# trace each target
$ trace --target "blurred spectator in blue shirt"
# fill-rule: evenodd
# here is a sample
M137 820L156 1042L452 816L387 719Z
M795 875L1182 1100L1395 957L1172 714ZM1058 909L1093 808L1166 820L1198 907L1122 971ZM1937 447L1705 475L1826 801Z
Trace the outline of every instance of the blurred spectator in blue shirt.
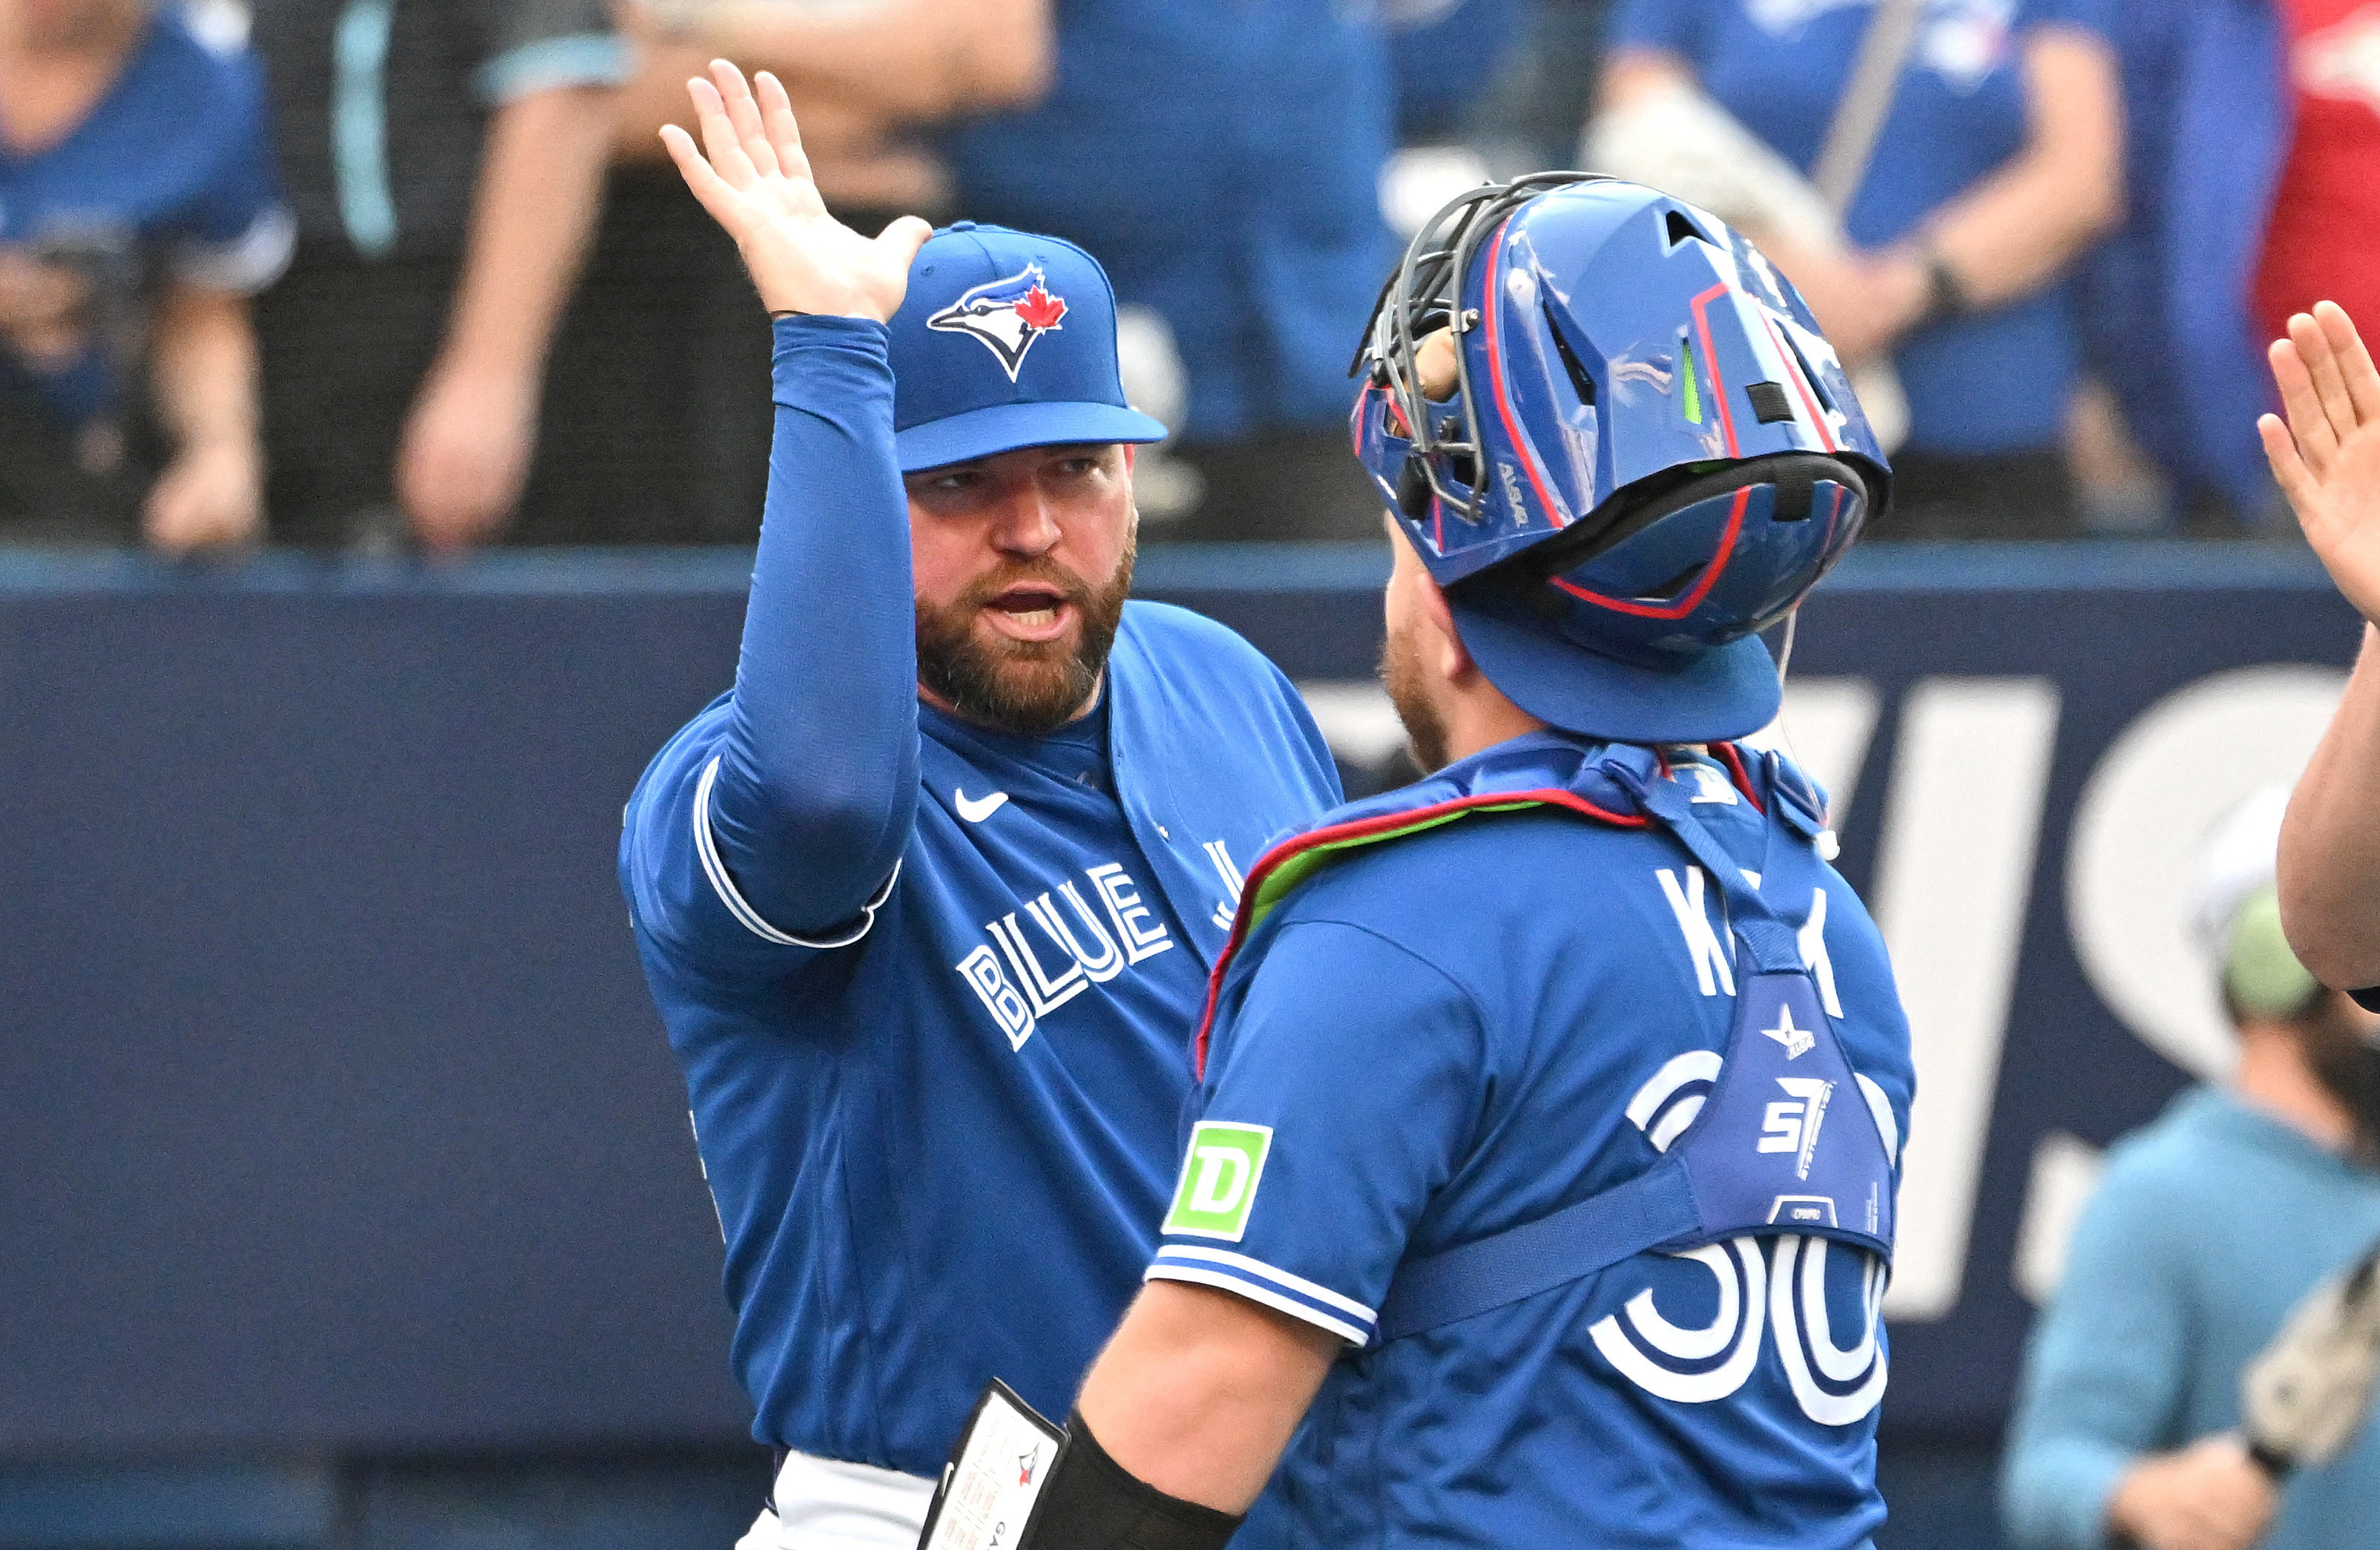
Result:
M2053 536L2073 531L2073 502L2061 444L2081 354L2063 272L2120 213L2120 111L2106 0L1923 0L1915 36L1867 169L1843 221L1855 251L1835 257L1762 238L1766 250L1793 277L1849 364L1889 353L1910 402L1911 437L1895 457L1896 516L1884 536ZM1876 10L1874 0L1622 0L1606 67L1606 101L1689 80L1805 173L1815 165Z
M2003 1463L2002 1501L2010 1540L2020 1550L2098 1550L2112 1544L2155 1550L2334 1550L2380 1543L2380 1430L2366 1422L2339 1458L2276 1482L2249 1458L2240 1435L2241 1375L2314 1284L2351 1263L2380 1233L2380 1180L2373 1173L2380 1126L2380 1056L2373 1015L2317 982L2298 961L2281 927L2275 858L2288 790L2275 787L2243 801L2207 841L2194 913L2226 1011L2239 1033L2239 1062L2226 1082L2187 1090L2155 1121L2119 1141L2071 1239L2063 1278L2032 1336Z
M246 299L287 262L292 222L275 192L260 72L232 39L202 43L176 9L158 11L141 0L0 0L0 535L34 540L126 542L139 535L169 553L251 543L260 530L261 459L256 431L255 350ZM152 419L172 445L158 471Z
M1179 0L1062 0L1057 7L1057 66L1050 95L1033 110L982 118L949 139L959 211L973 218L1061 235L1081 243L1107 267L1122 304L1151 307L1170 327L1188 386L1179 453L1205 479L1205 499L1179 527L1154 532L1190 538L1378 538L1378 500L1346 449L1347 364L1395 252L1379 211L1377 178L1390 144L1394 97L1384 20L1370 0L1239 0L1232 4L1185 4Z
M274 535L320 545L392 540L405 533L431 550L456 550L492 537L516 505L536 438L547 352L595 223L613 139L616 90L634 66L603 0L270 0L256 11L255 43L271 73L283 161L299 228L293 271L259 306Z

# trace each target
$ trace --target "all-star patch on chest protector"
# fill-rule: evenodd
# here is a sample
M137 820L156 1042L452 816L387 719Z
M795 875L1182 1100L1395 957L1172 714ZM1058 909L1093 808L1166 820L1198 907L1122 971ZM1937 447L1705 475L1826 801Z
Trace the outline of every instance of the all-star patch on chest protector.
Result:
M1542 733L1500 746L1406 793L1350 807L1248 870L1235 951L1217 978L1195 1134L1151 1275L1217 1286L1331 1330L1348 1342L1256 1523L1294 1520L1299 1543L1372 1544L1414 1533L1510 1544L1860 1545L1884 1515L1874 1487L1874 1427L1888 1364L1878 1312L1891 1252L1894 1175L1912 1087L1907 1032L1879 936L1855 896L1815 853L1818 801L1774 756L1748 770L1729 748L1664 765L1653 751ZM1266 1132L1261 1176L1215 1151L1226 1136Z

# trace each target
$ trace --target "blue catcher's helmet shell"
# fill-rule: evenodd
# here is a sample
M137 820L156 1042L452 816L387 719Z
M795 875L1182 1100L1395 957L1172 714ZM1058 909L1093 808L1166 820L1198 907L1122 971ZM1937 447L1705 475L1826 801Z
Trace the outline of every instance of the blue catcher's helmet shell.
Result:
M1840 556L1888 494L1889 470L1841 368L1804 303L1749 243L1705 211L1653 190L1613 180L1550 174L1459 199L1418 235L1376 319L1354 423L1357 453L1454 610L1466 644L1492 683L1535 716L1577 731L1628 741L1696 741L1746 735L1774 717L1780 691L1758 631L1781 618ZM1451 398L1428 400L1416 380L1415 341L1449 323L1457 329L1459 381Z

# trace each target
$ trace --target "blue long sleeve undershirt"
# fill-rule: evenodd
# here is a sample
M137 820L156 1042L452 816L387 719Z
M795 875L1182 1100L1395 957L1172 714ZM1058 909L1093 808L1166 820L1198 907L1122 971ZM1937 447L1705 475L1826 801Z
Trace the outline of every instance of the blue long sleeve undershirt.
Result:
M909 840L917 802L918 745L912 563L905 498L893 440L893 382L885 325L858 318L797 317L773 323L774 429L767 494L734 693L709 811L718 850L742 894L770 923L796 935L826 931L854 920L883 884Z

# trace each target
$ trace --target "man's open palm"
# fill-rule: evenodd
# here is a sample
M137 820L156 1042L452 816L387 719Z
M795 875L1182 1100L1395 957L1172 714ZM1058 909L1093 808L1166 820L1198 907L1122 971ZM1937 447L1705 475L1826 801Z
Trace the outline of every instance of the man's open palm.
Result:
M890 320L905 295L909 264L931 228L915 216L902 216L873 239L862 237L830 215L816 189L786 92L772 74L758 73L758 99L735 66L721 59L710 66L711 79L687 81L704 142L699 151L684 128L664 125L661 137L692 191L735 242L768 310Z
M2289 421L2265 414L2258 427L2274 474L2315 552L2345 596L2369 619L2380 623L2380 374L2347 312L2332 301L2289 319L2289 338L2273 343L2269 357Z

